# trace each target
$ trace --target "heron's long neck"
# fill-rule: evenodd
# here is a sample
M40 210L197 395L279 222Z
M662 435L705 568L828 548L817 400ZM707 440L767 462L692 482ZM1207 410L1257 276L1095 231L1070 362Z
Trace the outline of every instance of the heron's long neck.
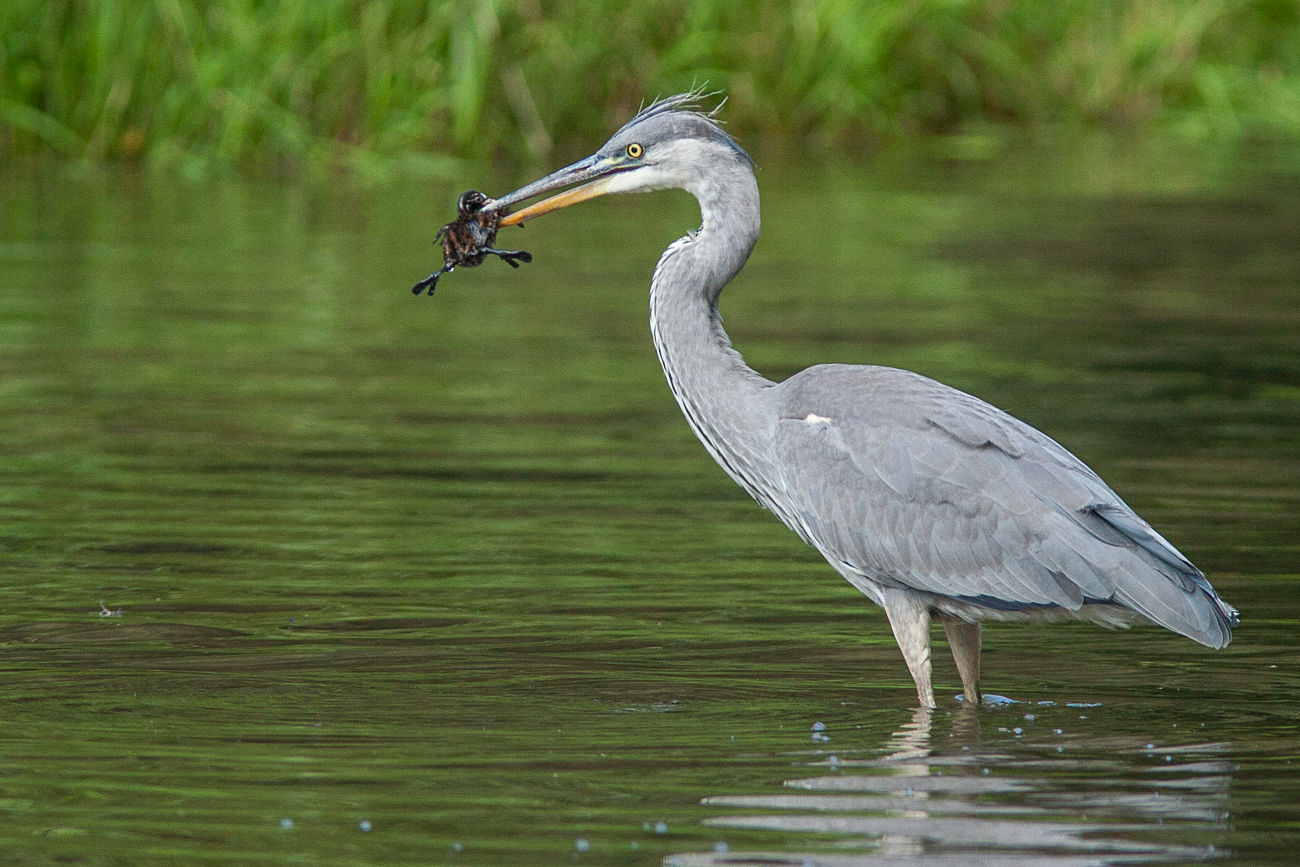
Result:
M717 306L721 290L742 268L759 236L758 188L749 167L738 165L735 170L712 179L706 188L691 190L701 202L702 228L671 244L656 266L650 294L650 320L655 346L670 387L693 430L713 456L733 478L760 501L766 501L760 489L766 452L763 443L771 417L764 410L766 389L774 384L747 366L724 332Z

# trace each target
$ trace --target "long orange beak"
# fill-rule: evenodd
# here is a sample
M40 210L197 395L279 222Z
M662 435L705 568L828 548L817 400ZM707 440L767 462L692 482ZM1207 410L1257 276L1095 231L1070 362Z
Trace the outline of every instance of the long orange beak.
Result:
M606 194L611 176L636 166L620 163L617 157L601 157L593 155L491 202L483 209L490 211L502 210L516 204L538 196L557 193L502 219L499 226L514 226L559 209Z
M500 226L514 226L559 209L607 194L610 178L606 177L545 199L507 216L500 221Z

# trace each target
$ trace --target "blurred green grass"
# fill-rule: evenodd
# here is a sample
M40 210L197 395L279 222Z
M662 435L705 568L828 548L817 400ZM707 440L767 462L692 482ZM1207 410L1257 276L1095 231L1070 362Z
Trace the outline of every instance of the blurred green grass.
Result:
M731 97L725 114L734 131L751 138L793 140L810 147L860 147L889 137L980 130L988 127L1166 129L1218 140L1300 135L1300 4L1292 0L921 0L890 2L739 0L652 0L634 5L602 0L223 0L6 0L0 6L0 157L47 152L83 161L132 160L199 173L221 166L255 166L285 172L342 164L364 172L397 164L433 171L454 169L457 158L558 159L589 149L647 98L706 83Z

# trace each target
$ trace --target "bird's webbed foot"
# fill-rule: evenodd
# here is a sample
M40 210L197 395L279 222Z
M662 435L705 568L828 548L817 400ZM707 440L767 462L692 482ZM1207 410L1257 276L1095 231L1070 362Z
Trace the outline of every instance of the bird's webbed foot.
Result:
M437 284L438 278L445 273L449 273L454 270L455 265L448 265L434 272L416 284L412 290L413 294L418 296L427 288L429 297L433 295Z
M504 250L499 250L491 248L483 248L480 252L496 255L508 264L513 268L519 268L521 263L530 263L533 258L531 253L521 250L516 251Z

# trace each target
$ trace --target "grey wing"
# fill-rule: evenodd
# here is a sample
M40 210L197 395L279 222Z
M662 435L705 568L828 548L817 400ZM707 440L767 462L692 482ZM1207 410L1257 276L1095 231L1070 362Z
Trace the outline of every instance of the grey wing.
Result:
M983 401L915 374L890 369L829 365L813 368L781 384L781 410L774 434L781 517L839 568L884 585L924 591L995 609L1014 610L1051 606L1075 610L1087 603L1121 604L1174 631L1216 648L1228 644L1237 613L1219 599L1201 572L1124 503L1093 471L1049 437Z

